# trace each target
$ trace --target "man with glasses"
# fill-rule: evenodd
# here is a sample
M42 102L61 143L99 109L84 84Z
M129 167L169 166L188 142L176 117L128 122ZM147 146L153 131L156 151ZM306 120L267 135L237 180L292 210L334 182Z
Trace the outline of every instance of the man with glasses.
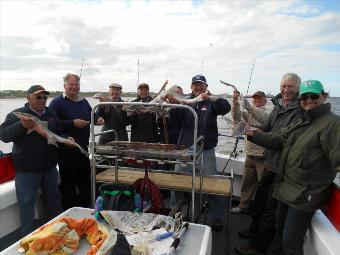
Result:
M39 188L42 192L43 203L45 211L44 212L47 221L53 218L62 212L59 190L58 189L58 173L56 168L58 155L58 147L48 144L47 139L33 130L34 124L32 120L19 120L12 112L19 112L31 114L43 121L47 122L49 130L58 134L57 118L54 112L46 106L47 96L50 94L40 85L32 85L27 92L27 102L24 107L15 110L8 114L4 122L0 127L0 138L4 143L13 142L12 155L16 171L15 183L17 199L20 209L21 235L26 235L34 230L34 208Z

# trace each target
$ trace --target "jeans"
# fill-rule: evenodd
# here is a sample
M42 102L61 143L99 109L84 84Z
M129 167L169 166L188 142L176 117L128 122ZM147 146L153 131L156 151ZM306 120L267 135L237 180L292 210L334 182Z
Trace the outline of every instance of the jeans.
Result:
M43 201L43 204L45 211L44 213L47 221L52 219L62 212L62 210L60 198L60 194L58 188L58 172L55 167L43 172L17 172L15 179L16 193L20 211L21 234L24 236L28 234L33 231L34 213L34 208L39 188L41 188Z
M212 195L204 195L202 200L208 200L210 206L209 213L213 219L218 219L224 221L223 209L220 208L226 208L226 203L224 198L220 196ZM216 162L215 148L203 151L203 175L218 175L217 169ZM179 166L181 165L176 165L174 172L181 172L192 173L192 167L191 165L184 167ZM182 192L172 192L171 197L171 204L174 205L176 201L182 198L183 196ZM199 160L196 168L200 170L201 165ZM198 170L196 174L199 174Z
M304 237L311 222L311 220L314 214L314 211L310 212L306 212L292 207L280 201L278 203L278 208L276 218L276 228L277 228L275 240L281 241L282 243L283 252L280 252L277 248L275 254L296 255L303 255L303 245ZM278 246L276 243L276 247Z

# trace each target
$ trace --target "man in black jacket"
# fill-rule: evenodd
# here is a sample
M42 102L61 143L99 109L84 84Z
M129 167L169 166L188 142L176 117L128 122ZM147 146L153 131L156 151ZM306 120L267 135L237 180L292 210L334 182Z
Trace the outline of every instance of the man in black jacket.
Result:
M200 101L190 106L197 112L198 122L198 137L202 135L204 139L203 166L203 175L214 175L218 174L217 171L215 151L215 147L217 146L218 138L217 116L227 114L231 109L229 102L225 99L221 98L215 101L209 100L209 91L207 90L208 86L206 79L203 75L197 75L192 78L191 88L192 92L189 98L197 98L200 94L204 101ZM173 117L173 122L180 124L180 133L178 143L180 145L185 145L189 146L193 145L194 125L194 118L192 113L187 110L178 109L172 113L171 117ZM210 196L209 199L211 203L211 207L210 209L213 220L212 226L217 230L221 229L223 218L221 207L222 201L220 197ZM192 167L180 167L177 165L174 171L183 172L191 172ZM174 98L169 97L170 102L177 103Z
M60 196L58 189L58 173L56 167L58 155L57 147L49 144L46 139L35 131L31 131L35 124L30 120L19 120L12 112L17 112L28 113L33 115L43 121L47 122L49 130L53 132L57 132L57 119L55 113L46 107L47 95L50 95L41 85L35 85L30 87L27 93L27 102L24 107L15 110L8 114L4 122L0 127L0 138L4 143L13 142L12 155L16 171L15 183L17 199L20 207L20 213L21 231L22 235L26 235L32 231L34 219L34 208L38 191L41 187L45 212L46 220L50 220L62 212Z
M128 121L126 112L122 110L122 105L106 105L104 106L100 106L96 111L97 115L103 118L105 122L101 130L102 132L109 130L116 130L112 133L102 134L99 139L98 144L105 144L112 141L116 140L123 141L128 141L128 136L126 128L127 124L128 126ZM109 97L100 97L100 102L124 102L121 98L122 90L122 86L117 83L112 83L109 87Z
M147 112L143 113L139 113L135 112L129 118L131 126L131 142L138 142L157 143L160 141L158 128L156 120L156 116L155 113ZM149 84L143 83L138 85L138 95L136 99L131 102L150 102L152 99L149 93Z

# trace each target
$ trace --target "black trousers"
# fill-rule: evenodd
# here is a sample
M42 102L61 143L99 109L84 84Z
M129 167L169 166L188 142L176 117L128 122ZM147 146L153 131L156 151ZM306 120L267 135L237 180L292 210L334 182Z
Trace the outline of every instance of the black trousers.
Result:
M275 178L275 173L269 171L265 169L263 173L263 176L260 181L255 194L253 203L250 214L251 214L252 220L249 226L249 231L253 233L255 233L258 231L258 227L262 216L265 210L268 198L268 196L270 189L271 188Z
M91 206L91 194L90 163L89 158L78 152L78 149L68 149L61 152L60 156L59 165L59 169L61 181L60 191L62 195L62 203L64 210L66 210L72 207L77 206L88 208Z
M266 251L274 237L275 233L275 222L277 207L277 200L272 197L273 190L274 186L274 181L276 174L267 170L261 181L264 179L264 182L260 183L257 192L260 190L260 194L256 193L257 200L254 201L255 209L253 220L250 226L255 229L253 237L249 240L249 244L256 248L257 250L262 252Z

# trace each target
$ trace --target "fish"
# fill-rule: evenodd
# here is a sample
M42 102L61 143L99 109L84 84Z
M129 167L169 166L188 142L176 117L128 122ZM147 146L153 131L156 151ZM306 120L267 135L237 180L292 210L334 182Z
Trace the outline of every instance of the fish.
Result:
M247 107L249 107L249 102L246 100L245 99L241 92L239 91L235 85L225 82L221 80L220 81L221 83L227 86L229 86L233 88L235 92L239 94L238 101L240 104L240 105L243 109Z
M203 94L207 95L208 96L210 100L215 101L221 98L225 98L229 95L227 94L213 95L208 92L203 93L198 96L194 98L187 98L184 96L176 92L177 85L173 85L172 87L163 93L162 98L166 98L168 96L174 97L176 101L181 104L191 105L198 102L206 100L204 99L203 98Z
M28 133L32 133L31 132L35 131L39 134L47 139L48 144L52 144L58 147L58 146L57 142L67 144L72 144L76 147L87 157L89 156L87 152L78 144L77 143L70 140L62 137L49 130L47 121L42 121L33 115L28 113L18 112L13 112L14 115L19 119L25 121L25 120L29 120L33 121L34 125L34 127L26 132Z
M123 107L124 111L126 111L128 116L130 116L134 113L141 114L149 112L156 113L157 116L165 114L167 116L168 116L168 112L165 112L165 109L159 109L159 107L157 106L150 106L144 105L146 106L134 105L127 105ZM165 101L161 98L164 94L165 89L168 83L168 81L167 79L159 91L156 95L154 99L153 99L148 103L162 103Z
M103 93L96 93L96 94L92 96L92 98L97 99L103 98L104 97L108 97L108 95Z
M248 122L247 122L244 120L238 121L240 122L234 121L224 116L221 118L227 122L232 125L232 132L231 136L235 137L242 136L245 132L247 130L254 130L257 128L250 127Z

